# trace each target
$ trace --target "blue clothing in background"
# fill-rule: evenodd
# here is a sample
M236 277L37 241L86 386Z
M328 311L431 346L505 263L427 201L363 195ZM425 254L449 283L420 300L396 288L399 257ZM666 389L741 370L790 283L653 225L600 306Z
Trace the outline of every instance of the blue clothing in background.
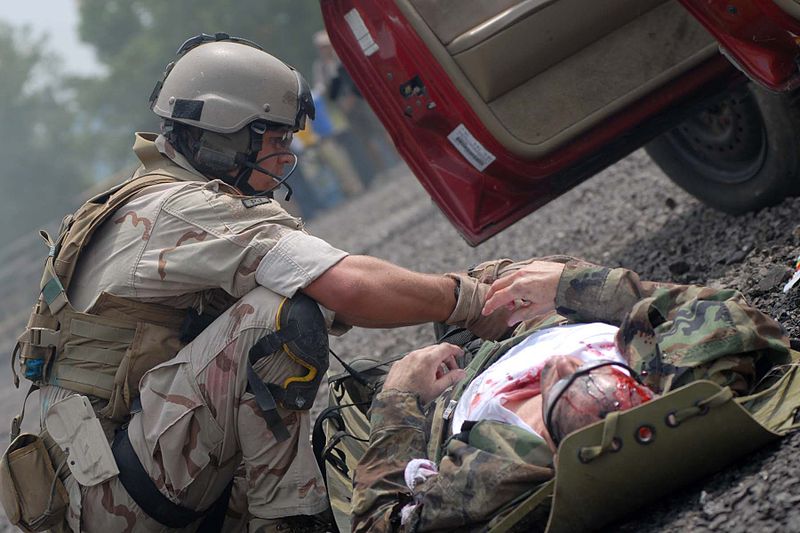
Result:
M312 128L315 134L322 138L330 137L335 133L333 124L327 111L325 97L312 93L315 107L315 117Z

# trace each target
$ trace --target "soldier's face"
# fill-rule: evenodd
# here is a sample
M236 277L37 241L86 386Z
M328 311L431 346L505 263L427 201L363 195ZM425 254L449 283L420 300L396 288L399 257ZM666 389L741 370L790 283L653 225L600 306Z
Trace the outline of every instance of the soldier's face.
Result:
M287 170L287 166L294 163L295 157L290 149L292 135L292 131L275 131L269 130L264 133L262 140L262 146L257 156L258 165L275 176L282 177ZM250 186L258 192L268 191L274 188L276 183L275 178L256 169L252 173L249 179Z

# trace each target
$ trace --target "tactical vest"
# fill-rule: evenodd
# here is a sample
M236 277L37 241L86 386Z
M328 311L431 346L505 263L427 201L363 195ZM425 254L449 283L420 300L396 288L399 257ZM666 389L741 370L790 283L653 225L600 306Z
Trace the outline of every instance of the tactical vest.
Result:
M144 372L171 358L184 346L180 333L187 312L162 305L135 301L103 292L87 312L78 311L71 305L67 294L78 261L97 228L132 197L149 186L196 178L191 173L163 158L152 143L148 145L137 140L136 152L145 165L133 178L89 200L72 215L66 216L55 240L44 231L40 232L49 249L40 286L40 293L24 332L19 338L12 357L12 368L18 354L22 374L36 386L54 385L109 401L99 412L99 416L120 422L129 414L131 403L138 395L138 383ZM15 386L19 381L14 367Z

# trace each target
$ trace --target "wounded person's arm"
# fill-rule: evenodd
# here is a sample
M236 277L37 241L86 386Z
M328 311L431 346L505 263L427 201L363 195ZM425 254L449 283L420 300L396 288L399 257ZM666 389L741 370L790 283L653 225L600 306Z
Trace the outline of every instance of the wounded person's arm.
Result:
M748 303L742 294L736 290L640 281L638 275L630 270L568 263L560 280L556 300L556 308L559 313L574 320L587 321L602 321L620 325L617 341L619 349L632 367L641 371L646 383L657 392L662 393L698 379L709 379L740 394L748 393L760 377L757 370L789 362L788 338L780 324Z
M387 389L378 394L373 401L371 412L371 430L369 447L356 468L353 500L352 523L354 532L386 532L403 531L400 522L400 513L403 507L412 501L411 489L405 484L404 472L409 460L426 457L425 418L419 406L417 394Z
M558 284L555 303L556 310L562 315L576 322L602 322L619 325L639 301L650 296L658 289L684 286L667 283L660 283L640 280L639 275L632 271L624 268L612 268L591 264L577 259L566 263Z
M728 298L731 291L717 291L707 288L641 280L638 274L625 268L612 268L595 264L579 259L560 256L561 263L550 261L523 261L506 265L492 283L484 310L484 315L504 306L518 308L514 315L517 322L531 318L544 311L555 308L558 313L574 322L600 322L619 325L642 299L650 297L657 291L665 289L675 290L684 296L672 303L676 305L694 298L701 288L705 297L714 292L722 294L722 298ZM550 306L528 305L544 298L550 300Z
M560 256L557 261L528 260L514 263L507 260L500 260L503 266L495 269L490 273L479 271L480 276L492 282L483 310L485 316L503 308L511 312L510 325L539 316L555 308L562 315L574 322L603 322L618 325L637 302L666 284L640 281L638 275L630 270L619 268L614 269L592 264L582 260Z
M412 502L412 491L405 483L405 468L412 459L423 459L427 457L427 442L425 432L425 418L419 402L428 403L465 376L464 371L457 368L456 357L462 353L461 349L453 345L443 343L417 350L395 363L387 376L383 389L373 400L370 415L370 443L356 469L353 499L353 532L379 532L404 531L401 516L402 508Z
M620 326L617 341L618 347L630 366L643 372L647 385L660 393L697 379L710 379L741 394L748 392L760 377L756 369L789 362L788 340L780 324L750 305L738 291L697 286L643 281L632 271L622 268L611 268L595 265L579 260L566 261L554 290L552 279L542 275L542 267L535 262L526 265L493 283L484 311L491 312L500 306L514 304L534 292L555 292L555 310L572 322L603 322ZM514 313L519 320L532 318L523 306ZM764 366L758 362L767 357Z

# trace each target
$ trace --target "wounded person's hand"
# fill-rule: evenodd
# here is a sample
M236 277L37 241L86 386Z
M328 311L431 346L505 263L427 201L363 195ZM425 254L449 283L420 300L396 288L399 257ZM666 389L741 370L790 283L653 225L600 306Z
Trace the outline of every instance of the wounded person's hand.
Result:
M558 286L565 264L543 261L535 261L516 271L493 282L487 296L482 312L483 316L488 316L498 309L504 308L511 312L508 318L508 325L512 326L518 323L554 309Z
M446 343L428 346L411 352L391 367L383 386L384 390L392 389L417 394L423 403L427 403L436 398L449 387L464 379L466 375L464 371L457 366L456 357L462 354L463 350L457 346Z

